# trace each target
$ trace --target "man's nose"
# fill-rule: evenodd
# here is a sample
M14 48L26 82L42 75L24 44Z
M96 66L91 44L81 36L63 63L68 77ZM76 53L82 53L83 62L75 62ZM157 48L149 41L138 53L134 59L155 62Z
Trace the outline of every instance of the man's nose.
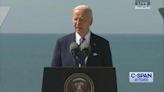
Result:
M80 25L81 24L81 20L79 18L77 21L77 25Z
M83 21L84 20L80 18L78 19L77 20L77 24L80 25L81 25Z

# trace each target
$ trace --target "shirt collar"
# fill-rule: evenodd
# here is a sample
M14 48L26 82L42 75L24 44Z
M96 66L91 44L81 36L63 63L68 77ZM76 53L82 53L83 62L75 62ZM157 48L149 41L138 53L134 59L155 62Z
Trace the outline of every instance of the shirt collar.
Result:
M81 36L76 32L75 31L75 36L76 42L79 46L80 42ZM90 31L84 36L86 37L84 37L87 43L90 43L90 39L91 33Z

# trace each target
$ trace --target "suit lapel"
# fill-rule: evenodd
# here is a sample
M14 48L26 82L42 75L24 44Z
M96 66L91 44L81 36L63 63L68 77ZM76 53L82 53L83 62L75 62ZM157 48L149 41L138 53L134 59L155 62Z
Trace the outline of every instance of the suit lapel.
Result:
M75 33L72 33L70 36L70 43L73 42L75 42Z
M95 50L96 45L97 45L94 34L91 32L90 43L91 48L91 52L88 57L87 62L88 64L89 62L89 60L90 62L93 57L93 53Z
M68 53L65 55L69 57L68 58L67 57L66 62L69 62L70 65L75 65L75 62L74 62L72 54L70 52L70 44L73 42L75 42L75 34L73 33L71 33L68 38L67 37L65 41L67 42L64 42L68 44L66 44L67 48L66 51L62 52L64 53Z

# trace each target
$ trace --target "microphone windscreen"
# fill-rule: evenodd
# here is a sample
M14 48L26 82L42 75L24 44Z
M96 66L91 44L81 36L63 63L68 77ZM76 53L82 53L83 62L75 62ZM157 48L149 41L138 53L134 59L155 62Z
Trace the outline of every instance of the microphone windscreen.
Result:
M84 56L88 56L90 54L91 50L90 46L85 40L81 45L80 47L82 52L86 55Z
M78 44L76 42L72 42L70 45L70 52L74 57L78 52Z

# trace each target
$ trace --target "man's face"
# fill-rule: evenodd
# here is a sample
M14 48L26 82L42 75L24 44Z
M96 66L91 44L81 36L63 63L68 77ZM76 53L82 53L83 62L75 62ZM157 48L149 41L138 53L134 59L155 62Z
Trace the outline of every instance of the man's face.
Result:
M89 15L88 11L84 9L77 9L73 11L73 23L75 31L79 33L81 36L84 36L88 33L90 25L91 25L92 19L91 15Z

